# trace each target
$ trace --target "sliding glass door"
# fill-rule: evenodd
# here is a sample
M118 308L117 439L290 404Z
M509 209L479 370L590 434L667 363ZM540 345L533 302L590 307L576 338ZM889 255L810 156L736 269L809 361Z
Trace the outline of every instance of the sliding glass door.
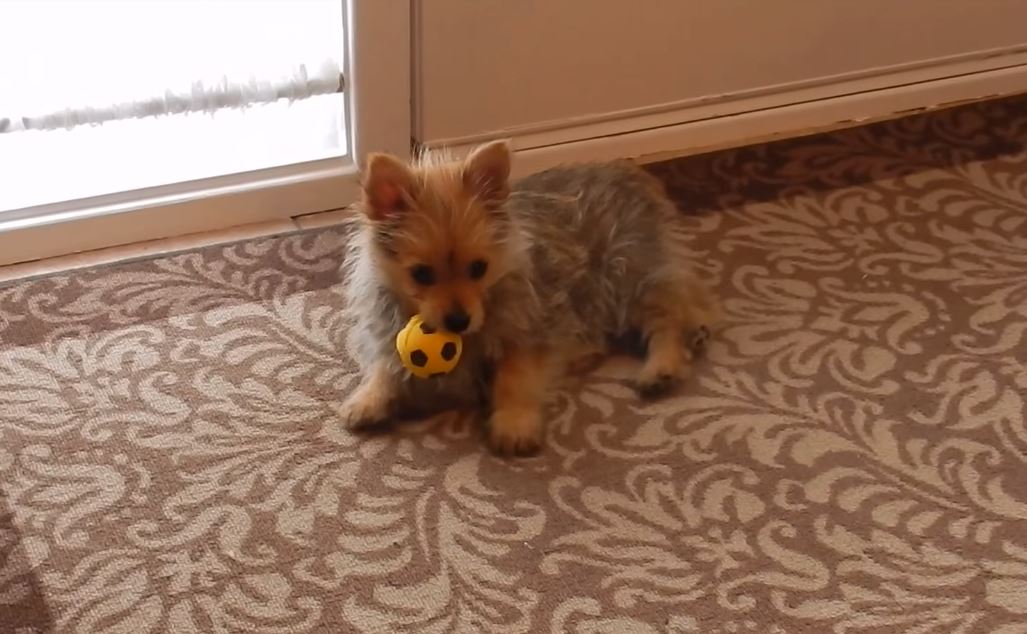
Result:
M0 263L104 246L111 242L152 238L306 213L347 205L354 195L354 148L404 150L409 144L409 3L368 0L182 0L91 1L18 0L4 3L4 19L0 29L0 59L17 61L3 64L0 81ZM104 218L103 228L61 236L59 230L74 231L74 223ZM16 237L43 236L52 236L33 247Z

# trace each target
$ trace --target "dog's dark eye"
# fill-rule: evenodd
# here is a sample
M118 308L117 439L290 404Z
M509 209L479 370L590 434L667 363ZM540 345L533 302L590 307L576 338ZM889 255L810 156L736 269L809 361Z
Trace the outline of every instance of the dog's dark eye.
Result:
M473 260L468 267L468 274L471 279L476 280L481 279L486 274L488 267L487 261L481 260Z
M430 266L424 265L415 265L410 268L409 271L411 278L418 284L424 286L432 286L435 282L435 275L434 271Z

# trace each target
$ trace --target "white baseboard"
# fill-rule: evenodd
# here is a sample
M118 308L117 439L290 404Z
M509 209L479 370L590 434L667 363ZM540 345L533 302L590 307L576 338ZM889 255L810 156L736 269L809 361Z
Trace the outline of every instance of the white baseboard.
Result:
M448 139L430 139L424 143L430 147L467 148L494 138L513 139L517 148L527 149L615 135L796 104L967 75L1027 64L1027 47L1020 46L917 61L886 67L872 68L835 75L760 87L729 93L648 105L643 107L605 112L592 112L557 120L535 122L513 127Z
M518 150L514 175L525 175L563 163L631 158L645 163L682 156L860 125L878 120L900 117L920 111L954 106L975 101L1027 92L1027 62L995 69L824 98L816 98L768 108L752 107L733 114L714 116L672 125L645 127L646 121L637 121L634 131L542 145Z

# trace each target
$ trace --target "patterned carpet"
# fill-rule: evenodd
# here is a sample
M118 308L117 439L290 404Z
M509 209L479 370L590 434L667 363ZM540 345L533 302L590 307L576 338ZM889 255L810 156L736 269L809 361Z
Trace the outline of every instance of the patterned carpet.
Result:
M682 160L654 167L688 211L705 271L717 282L727 316L691 383L676 396L657 403L639 402L626 384L634 361L617 359L559 391L550 408L547 449L536 459L504 462L484 452L474 426L454 422L359 438L339 429L328 408L353 386L354 368L347 358L336 273L343 233L328 228L17 283L0 288L0 625L2 632L550 632L890 632L1027 632L1027 98L946 111L856 130Z

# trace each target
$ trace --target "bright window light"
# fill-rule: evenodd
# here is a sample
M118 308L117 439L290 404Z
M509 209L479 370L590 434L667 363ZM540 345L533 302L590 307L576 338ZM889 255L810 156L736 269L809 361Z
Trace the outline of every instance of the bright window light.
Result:
M345 49L342 0L158 0L88 1L17 0L0 3L0 59L7 60L0 71L0 163L6 186L0 190L0 211L345 154L342 88Z

